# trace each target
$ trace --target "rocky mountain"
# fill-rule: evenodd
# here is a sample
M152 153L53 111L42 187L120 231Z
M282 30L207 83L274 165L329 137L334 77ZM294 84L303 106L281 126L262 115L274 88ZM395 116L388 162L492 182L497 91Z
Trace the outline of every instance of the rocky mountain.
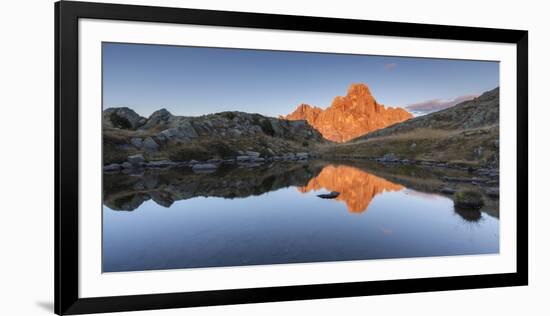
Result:
M370 133L352 140L346 143L333 146L327 146L324 150L325 155L345 157L359 157L366 158L387 157L383 160L394 161L411 161L418 160L431 161L443 166L458 164L474 167L483 166L493 168L498 167L499 157L499 89L495 88L471 100L460 103L453 107L402 122Z
M345 142L349 140L390 125L410 119L413 115L401 108L396 108L386 107L378 103L371 93L367 85L363 84L352 84L349 88L346 96L339 96L335 97L331 105L326 109L324 109L306 104L302 104L292 113L283 118L290 120L305 120L322 134L324 138L336 142Z
M104 163L120 163L126 160L130 155L141 154L145 155L146 160L158 160L165 159L181 161L233 158L251 151L255 156L263 158L288 155L300 152L309 152L309 146L324 142L322 135L305 121L294 121L267 117L257 114L238 112L223 112L195 117L175 116L165 109L157 110L147 118L142 117L129 108L107 108L103 113L103 129Z

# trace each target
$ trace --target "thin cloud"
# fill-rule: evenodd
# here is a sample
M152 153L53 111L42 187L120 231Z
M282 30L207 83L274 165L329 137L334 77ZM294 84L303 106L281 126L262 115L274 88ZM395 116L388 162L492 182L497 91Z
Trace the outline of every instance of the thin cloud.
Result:
M397 64L395 63L388 63L384 65L384 69L387 70L392 70L396 68L397 66Z
M471 100L479 96L479 94L470 94L456 97L451 99L433 99L417 103L411 104L406 106L406 109L413 113L416 116L423 115L449 108L458 104L465 101Z

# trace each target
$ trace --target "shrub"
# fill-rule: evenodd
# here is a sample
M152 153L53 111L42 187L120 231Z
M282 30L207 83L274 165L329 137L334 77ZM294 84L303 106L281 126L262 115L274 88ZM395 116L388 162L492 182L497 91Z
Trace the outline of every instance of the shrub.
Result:
M221 113L222 116L230 120L233 120L234 119L236 115L232 112L225 112Z
M484 204L483 197L480 192L472 190L461 190L454 193L453 199L455 207L463 209L477 209L481 208Z
M264 119L259 122L259 126L260 126L264 134L271 136L275 136L275 132L272 126L270 121L268 119Z
M113 126L117 128L128 129L130 129L132 126L128 119L125 118L120 116L115 112L112 112L109 117L110 120Z

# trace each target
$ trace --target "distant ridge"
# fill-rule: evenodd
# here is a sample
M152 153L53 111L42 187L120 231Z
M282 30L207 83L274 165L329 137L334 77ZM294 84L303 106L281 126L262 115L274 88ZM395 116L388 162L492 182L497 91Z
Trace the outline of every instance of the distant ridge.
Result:
M364 136L358 138L358 140L407 132L425 128L447 130L462 130L495 125L499 125L499 88L485 92L477 98L459 103L455 106L412 119L402 123L393 125Z

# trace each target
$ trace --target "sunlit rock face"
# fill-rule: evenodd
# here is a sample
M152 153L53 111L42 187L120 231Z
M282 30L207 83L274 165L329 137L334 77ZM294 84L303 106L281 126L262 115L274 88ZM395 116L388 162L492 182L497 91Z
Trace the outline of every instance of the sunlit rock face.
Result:
M346 96L339 96L335 97L330 107L324 110L318 107L311 106L307 104L302 104L292 113L283 118L290 120L305 120L322 134L324 138L337 142L345 142L349 140L387 126L407 120L413 117L409 112L401 108L384 107L375 100L366 84L352 84L349 88Z
M335 191L341 193L334 199L345 202L347 207L350 212L362 212L367 211L369 205L376 196L384 192L391 192L400 191L406 187L394 183L365 172L353 167L328 165L315 177L310 180L306 186L297 188L302 193L324 189L330 191Z

